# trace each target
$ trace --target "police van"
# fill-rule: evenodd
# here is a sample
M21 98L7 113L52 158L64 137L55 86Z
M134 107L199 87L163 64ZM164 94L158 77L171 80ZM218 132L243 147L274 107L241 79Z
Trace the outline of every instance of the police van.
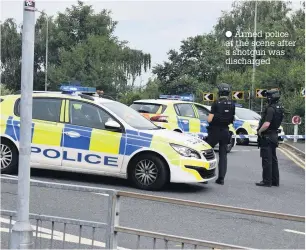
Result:
M31 156L31 167L36 168L77 172L111 176L129 179L138 188L146 190L158 190L163 188L167 182L186 183L206 182L215 179L216 173L217 160L214 152L208 144L197 138L167 130L157 126L131 108L121 103L108 99L96 97L80 93L77 87L68 86L58 93L54 92L47 92L33 93L32 132L31 141L32 145ZM20 95L1 96L0 102L1 116L0 126L1 146L1 173L9 174L18 171L18 162L20 131Z

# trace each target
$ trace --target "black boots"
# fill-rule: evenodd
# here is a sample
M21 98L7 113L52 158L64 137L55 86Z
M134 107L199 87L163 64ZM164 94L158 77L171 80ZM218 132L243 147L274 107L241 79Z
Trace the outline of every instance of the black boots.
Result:
M269 187L273 186L272 185L264 182L262 181L258 183L256 183L256 186Z
M221 185L224 185L224 180L218 179L214 182Z

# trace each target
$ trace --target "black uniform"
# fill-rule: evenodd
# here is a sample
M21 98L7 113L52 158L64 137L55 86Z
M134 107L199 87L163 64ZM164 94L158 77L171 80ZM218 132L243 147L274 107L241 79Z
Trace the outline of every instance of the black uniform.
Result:
M209 125L207 129L208 131L207 143L213 148L219 143L219 173L218 178L216 181L217 183L222 184L224 183L224 179L227 171L227 146L231 138L229 131L229 124L233 123L234 119L235 111L235 106L234 102L226 97L222 97L213 103L211 109L210 113L214 115L212 122Z
M270 185L279 186L279 176L278 161L276 153L276 149L278 146L278 130L280 126L283 119L284 114L283 107L279 104L273 103L275 104L269 104L266 108L263 114L259 124L259 130L265 122L270 122L270 126L266 131L262 132L261 136L259 139L260 155L262 159L262 166L263 170L262 175L262 182L255 184L261 186L272 186Z

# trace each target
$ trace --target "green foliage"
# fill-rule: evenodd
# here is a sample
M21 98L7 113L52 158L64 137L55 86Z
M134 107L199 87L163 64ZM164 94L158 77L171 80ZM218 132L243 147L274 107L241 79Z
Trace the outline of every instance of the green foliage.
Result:
M3 96L13 94L13 91L12 91L8 89L2 84L0 84L0 96Z
M239 49L253 51L252 38L235 37L237 32L254 32L255 1L238 1L233 3L233 9L228 12L223 12L210 34L199 35L183 40L179 51L169 50L168 55L168 61L154 67L153 72L161 82L159 90L166 94L195 93L198 102L202 92L214 92L217 83L226 82L232 85L232 89L238 91L251 91L253 65L226 64L226 58L242 58L241 55L233 55L233 51ZM280 88L283 94L283 102L290 107L287 111L286 119L294 114L301 114L305 112L304 98L297 94L305 83L305 46L304 42L305 36L305 12L304 7L292 13L290 2L278 1L257 1L257 32L288 32L289 36L285 40L297 41L295 46L275 46L257 47L256 50L265 50L265 55L257 55L256 59L266 59L271 56L271 64L256 66L254 88ZM271 38L257 37L257 41L282 42L284 38L276 37ZM268 49L284 50L286 55L277 55L269 56ZM249 45L242 48L235 44L236 40L248 41ZM253 103L256 111L260 111L261 99L255 99ZM226 31L230 31L234 34L230 39L225 36ZM245 107L249 107L249 100L240 101ZM225 46L228 41L233 41L233 46ZM252 59L252 55L242 57L246 59ZM290 103L293 99L295 103L291 107ZM226 55L226 50L231 53Z
M48 46L49 50L48 55L48 90L57 90L59 83L76 80L81 81L83 85L99 87L107 93L113 94L119 92L126 92L130 81L134 86L135 78L150 69L151 65L151 56L139 50L129 48L126 41L121 41L113 35L117 22L112 20L110 11L103 10L99 13L94 13L92 6L86 5L79 0L78 3L66 9L64 13L59 13L55 18L51 17L48 18L48 37L49 41ZM16 90L20 90L21 68L21 45L22 33L18 32L16 23L11 19L7 19L1 26L1 32L2 30L1 43L2 80L8 89ZM37 20L35 28L34 82L34 90L43 90L45 82L45 69L46 35L47 27L46 16L42 14Z

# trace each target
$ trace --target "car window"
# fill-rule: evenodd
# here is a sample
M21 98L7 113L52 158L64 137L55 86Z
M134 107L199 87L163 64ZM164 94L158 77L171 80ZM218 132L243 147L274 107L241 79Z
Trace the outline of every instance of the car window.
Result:
M81 126L94 128L99 129L105 129L105 123L110 120L114 119L106 112L100 108L96 106L87 103L76 101L70 101L70 122L71 124Z
M32 119L55 122L59 122L62 99L48 98L33 98L32 115ZM20 98L19 101L16 113L17 116L20 116Z
M160 111L161 104L143 103L133 103L130 107L139 112L140 113L145 113L156 114L159 109ZM163 106L161 114L165 110L166 106Z
M197 110L199 115L199 119L203 120L207 120L209 113L209 111L203 107L199 106L200 105L195 105L195 106Z
M261 116L257 113L256 112L249 109L236 108L236 110L235 111L238 118L244 120L260 120L261 118Z
M103 105L116 115L126 122L127 124L136 129L141 130L149 130L160 129L150 121L141 115L141 114L130 107L118 102L110 102L108 103L103 103Z
M193 108L191 104L176 104L175 107L176 113L180 116L190 117L195 118L195 114Z

